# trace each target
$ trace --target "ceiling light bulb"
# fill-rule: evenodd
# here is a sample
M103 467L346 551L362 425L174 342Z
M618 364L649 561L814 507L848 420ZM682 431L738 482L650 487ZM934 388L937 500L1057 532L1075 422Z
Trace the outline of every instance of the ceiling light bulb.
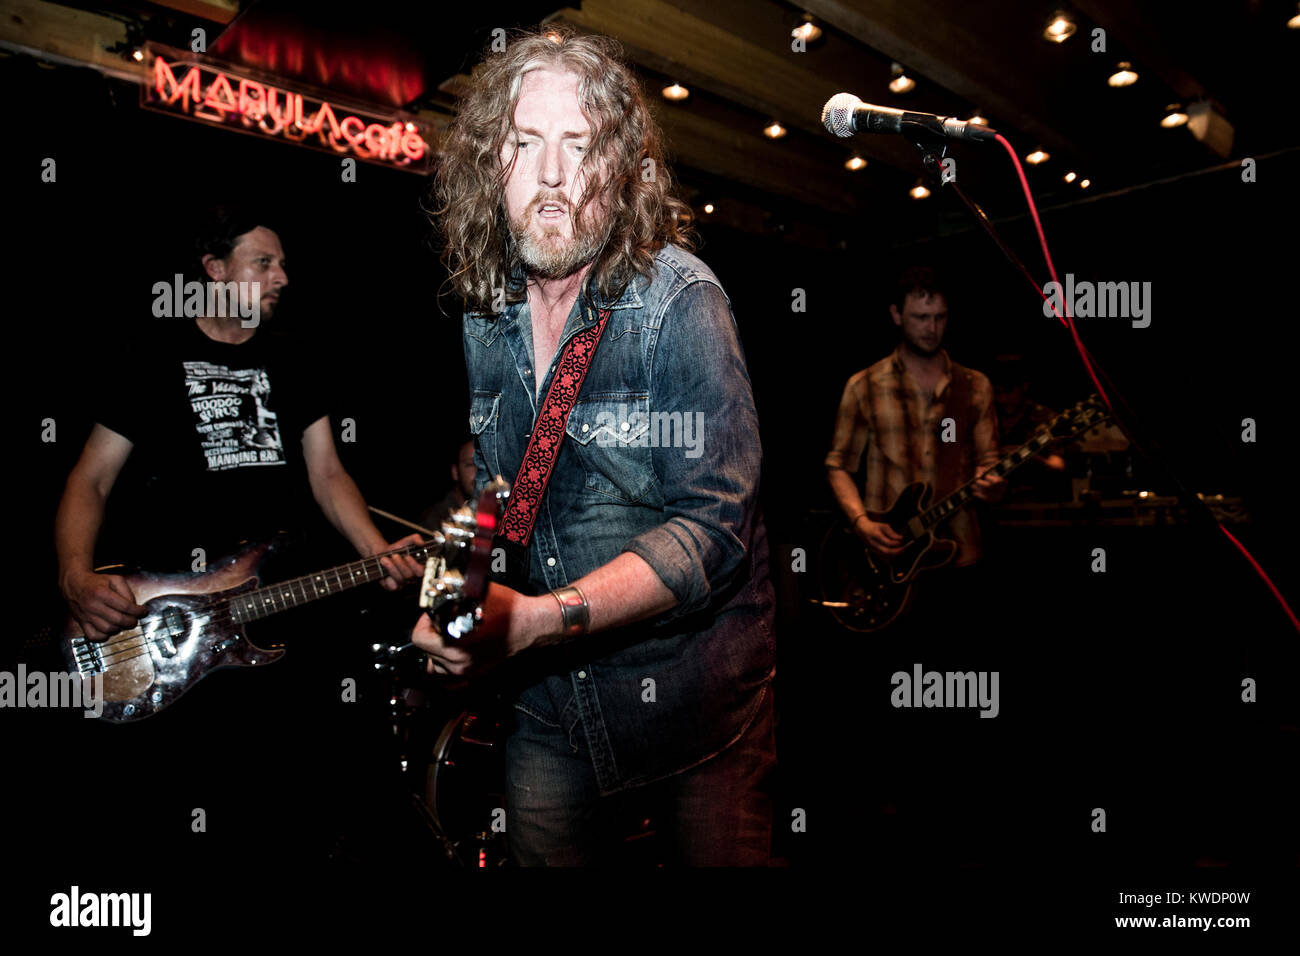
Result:
M1118 88L1130 86L1137 82L1138 78L1138 74L1131 69L1132 64L1127 61L1122 61L1117 66L1117 70L1108 79L1108 84L1112 87Z
M916 85L915 81L906 75L904 69L901 64L895 62L891 64L891 74L892 78L889 84L889 89L896 94L904 94L914 89Z
M1077 25L1063 13L1057 12L1042 33L1044 38L1057 43L1062 43L1077 31Z
M792 37L801 39L809 43L814 42L822 36L822 29L813 22L812 15L805 13L803 16L805 22L794 28L791 33Z

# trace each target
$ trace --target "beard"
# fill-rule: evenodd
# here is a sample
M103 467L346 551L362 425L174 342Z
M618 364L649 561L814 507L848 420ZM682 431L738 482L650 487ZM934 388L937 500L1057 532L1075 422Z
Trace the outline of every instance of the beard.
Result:
M537 196L526 208L520 218L509 220L509 227L521 260L530 274L543 279L559 279L570 275L595 259L608 240L612 225L608 222L592 227L589 214L580 221L574 216L571 205L561 198ZM566 237L559 226L550 227L539 224L533 214L543 206L552 203L560 205L566 212L573 229L573 237Z

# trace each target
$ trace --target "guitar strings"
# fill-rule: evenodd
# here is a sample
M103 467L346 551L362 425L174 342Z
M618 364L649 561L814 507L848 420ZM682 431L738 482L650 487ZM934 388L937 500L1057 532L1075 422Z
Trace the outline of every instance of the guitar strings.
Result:
M274 597L270 602L273 613L299 606L298 599L292 594L291 585L298 583L308 601L321 596L316 586L312 584L314 595L307 595L305 583L326 573L306 575L198 606L213 612L206 623L232 626L258 619L256 611L267 605L249 603L247 608L253 615L237 623L234 618L233 601L247 601L254 596L279 588L282 606L276 608ZM82 635L86 648L116 648L110 652L94 654L90 662L104 668L116 666L150 654L150 644L157 644L157 637L149 635L143 627L137 626L112 635L108 641L94 642ZM357 583L350 569L357 564L362 572L368 574L367 562L376 561L378 571L383 569L379 559L400 555L412 555L416 552L427 549L433 543L422 543L381 553L332 569L339 587L356 586ZM185 624L191 624L197 615L186 611ZM345 586L341 574L343 570L348 570L350 581ZM291 605L283 603L285 593L295 602ZM80 654L74 652L74 656L80 664ZM139 651L129 656L122 656L132 651Z

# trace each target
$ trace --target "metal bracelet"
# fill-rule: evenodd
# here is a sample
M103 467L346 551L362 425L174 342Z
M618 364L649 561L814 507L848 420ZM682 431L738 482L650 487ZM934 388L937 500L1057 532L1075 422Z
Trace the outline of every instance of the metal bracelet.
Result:
M569 585L550 591L557 600L561 608L563 633L567 638L587 633L589 625L589 606L585 597L577 586Z

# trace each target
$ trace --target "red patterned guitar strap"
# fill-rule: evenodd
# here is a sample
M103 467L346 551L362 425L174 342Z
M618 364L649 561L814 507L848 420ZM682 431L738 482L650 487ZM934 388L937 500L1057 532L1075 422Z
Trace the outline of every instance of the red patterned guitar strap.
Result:
M528 546L566 432L567 420L580 392L610 314L610 310L602 310L597 323L576 334L566 345L534 427L502 518L502 535L509 541L523 547Z

